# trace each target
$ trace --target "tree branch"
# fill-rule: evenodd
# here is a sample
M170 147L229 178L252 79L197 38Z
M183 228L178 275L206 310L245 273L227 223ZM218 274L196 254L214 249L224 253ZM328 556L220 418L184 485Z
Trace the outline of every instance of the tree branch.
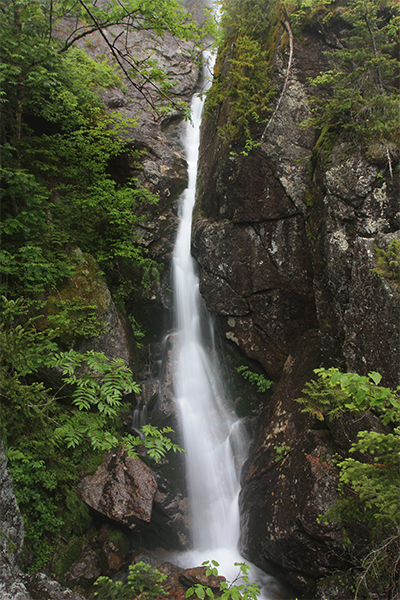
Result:
M125 23L108 23L104 25L98 22L97 19L90 9L85 3L84 0L78 0L78 1L87 13L94 25L92 32L96 30L98 31L107 45L111 53L127 79L132 85L142 96L155 112L157 113L157 108L149 93L146 93L143 89L143 84L139 85L131 76L127 68L123 63L127 61L129 68L137 72L144 81L146 83L153 87L156 92L163 97L175 107L178 105L148 77L142 72L138 68L134 63L134 60L131 56L129 61L122 54L120 50L114 45L115 41L111 44L103 30L104 29L109 27L113 24L126 25ZM68 48L76 41L88 33L86 32L68 42Z
M289 58L287 67L287 71L283 88L277 104L270 119L269 120L264 130L260 142L264 139L267 130L274 118L279 109L281 102L286 90L289 78L292 61L293 55L293 36L290 25L288 19L283 23L286 28L288 32L289 38L289 49L290 47Z

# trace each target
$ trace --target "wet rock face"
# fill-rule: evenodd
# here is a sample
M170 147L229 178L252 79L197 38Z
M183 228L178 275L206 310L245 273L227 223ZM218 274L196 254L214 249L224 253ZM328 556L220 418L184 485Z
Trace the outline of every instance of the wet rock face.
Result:
M382 426L378 418L368 415L354 419L350 415L332 420L327 423L316 422L301 412L301 405L292 400L302 396L302 389L322 360L317 331L305 334L296 345L286 362L283 372L272 399L262 412L248 458L242 470L240 501L241 515L241 548L246 558L300 590L307 593L307 597L324 598L316 594L315 581L331 576L332 572L349 569L350 560L344 548L342 526L337 523L322 523L318 520L338 499L338 471L332 459L338 451L347 451L360 430L382 431ZM368 542L368 533L358 524L357 530L349 533L353 540L365 547ZM329 598L343 598L333 595Z
M309 178L308 166L315 140L315 132L298 128L298 124L309 115L309 107L299 65L295 63L287 93L283 98L280 110L265 132L261 145L246 156L241 154L241 148L230 144L218 136L217 130L229 117L229 107L226 102L213 114L206 116L203 125L200 152L198 186L193 233L193 252L198 261L200 273L200 289L209 309L220 316L222 329L227 339L234 343L249 357L258 361L272 378L278 379L291 348L305 331L317 327L317 322L313 289L313 267L308 245L305 216L306 212L305 196ZM274 74L278 84L284 81L285 58L277 53ZM263 137L261 129L257 138Z
M298 343L287 361L279 384L270 403L265 408L258 422L257 432L242 472L242 490L240 495L241 517L241 547L246 557L255 562L262 568L279 576L284 573L285 579L296 588L311 590L313 580L324 574L328 574L331 568L339 568L344 564L340 559L342 540L341 529L336 525L319 525L315 519L337 498L337 484L335 467L331 463L332 451L330 434L325 430L313 430L309 419L301 413L300 405L293 404L293 398L300 396L305 383L311 377L313 366L318 365L321 358L317 333L307 333Z
M17 563L22 550L24 530L23 522L18 508L13 490L11 477L7 467L7 463L2 443L0 439L0 551L0 597L4 597L8 598L6 594L23 594L23 585L15 580L17 569ZM21 600L25 597L21 595Z
M317 311L322 350L329 364L356 371L363 375L374 369L383 375L383 384L396 387L400 382L399 356L399 337L396 328L399 313L398 286L393 284L381 273L376 273L377 261L376 246L386 250L390 241L399 237L400 216L397 186L398 182L377 177L380 165L371 164L359 151L348 144L337 142L327 162L325 170L319 167L310 186L308 221L307 225L314 271L315 302Z
M245 224L201 219L197 220L194 232L193 243L201 273L200 290L208 305L209 310L222 316L221 325L227 339L235 343L251 358L261 363L271 377L278 377L292 345L304 331L317 326L312 287L312 270L307 248L304 223L300 214L292 214L286 218Z
M349 303L344 315L344 325L345 335L343 353L349 370L364 374L368 371L371 365L379 365L379 372L383 375L386 385L395 388L400 384L400 351L399 334L400 312L400 288L398 283L380 276L374 270L376 266L375 244L387 251L388 246L392 240L400 240L400 230L392 234L383 234L375 239L357 238L354 245L354 259L349 290Z
M256 135L262 144L246 156L240 155L240 146L218 136L218 129L229 121L229 104L225 101L204 119L200 152L198 188L192 242L200 273L200 290L210 311L216 314L225 339L262 365L267 374L278 381L272 402L260 412L249 457L243 469L241 498L241 547L244 555L261 567L284 578L313 597L324 597L322 589L343 590L330 579L331 573L346 566L341 527L319 523L316 519L337 501L337 474L330 457L357 438L357 431L378 426L362 420L357 426L339 420L333 425L318 427L303 415L296 400L316 367L333 366L366 374L373 369L383 375L382 384L395 387L400 383L399 285L377 269L376 246L386 251L391 241L400 237L399 174L392 181L383 163L347 140L337 139L329 149L315 153L316 133L298 126L309 114L307 79L327 67L324 52L340 34L326 30L323 39L308 32L302 44L295 40L293 66L279 110L262 137L262 128ZM280 51L278 42L271 78L282 89L289 51ZM354 532L358 546L365 544L365 531ZM346 597L338 590L332 598Z

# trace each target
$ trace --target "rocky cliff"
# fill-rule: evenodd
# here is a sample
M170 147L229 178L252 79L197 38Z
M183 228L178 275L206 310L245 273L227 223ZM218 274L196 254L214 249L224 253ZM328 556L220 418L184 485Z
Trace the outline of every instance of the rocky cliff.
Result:
M330 50L340 37L340 24L304 31L302 38L294 37L292 65L287 72L291 54L284 25L275 22L275 35L263 42L272 45L271 86L276 85L275 107L287 76L287 87L269 124L253 128L253 135L260 145L244 153L244 140L222 134L232 119L234 90L210 108L203 122L196 215L193 231L193 248L200 270L200 289L210 311L216 314L227 345L238 347L245 356L258 362L277 383L272 401L261 409L247 463L243 469L241 498L242 524L241 544L244 555L269 572L283 573L296 586L318 597L329 589L322 580L347 565L340 526L318 524L317 519L337 498L337 474L329 459L337 449L355 438L358 430L374 428L375 423L339 423L334 431L305 417L295 401L316 366L334 366L366 375L371 369L382 373L384 385L397 386L400 382L399 314L399 285L377 268L377 247L386 251L391 241L400 239L399 174L390 175L381 154L337 133L326 145L320 132L299 126L310 114L308 78L328 68ZM228 77L238 44L234 29L216 66L216 79ZM276 447L286 447L281 460L276 460ZM346 593L339 585L336 597L344 598ZM359 531L359 544L365 543L364 532ZM264 11L272 13L273 7L265 2Z
M164 112L162 118L156 121L138 88L125 81L126 86L104 90L102 98L109 114L132 118L136 126L126 132L126 151L108 165L110 176L120 185L133 178L144 188L159 198L157 205L139 206L138 210L142 218L129 240L134 245L149 249L153 260L159 265L161 279L154 278L144 295L140 282L141 274L134 264L115 264L115 278L105 279L93 257L76 247L69 249L75 268L74 276L58 289L56 295L48 298L42 325L46 327L48 314L57 314L57 302L84 299L93 313L94 330L77 331L78 319L74 316L61 332L62 347L74 346L79 353L88 350L102 351L110 358L123 358L133 371L135 379L144 384L142 396L126 398L132 402L132 409L154 399L158 382L148 375L146 357L141 358L127 314L133 317L148 334L147 341L159 338L167 320L170 303L168 259L173 246L177 221L177 198L187 183L187 168L181 137L185 125L181 110ZM29 600L33 598L81 598L80 594L71 592L43 575L22 576L17 565L22 555L24 528L13 491L4 453L1 447L0 458L1 497L0 502L0 596L6 600ZM67 586L85 588L101 574L113 574L121 568L129 549L129 538L124 534L128 523L122 522L122 532L117 527L102 528L95 540L59 538L67 545L61 549L62 565L56 574ZM152 54L174 83L171 95L177 103L190 100L199 83L200 61L199 50L195 42L179 42L171 34L159 39L149 31L136 32L133 27L127 41L139 55ZM185 498L176 493L175 487L184 487L183 476L172 490L168 473L168 480L162 472L175 470L166 459L153 476L148 476L147 487L153 491L148 501L149 515L143 521L147 526L152 514L149 537L162 539L165 546L179 548L187 544L187 531ZM109 49L101 32L95 31L85 40L81 39L77 44L93 57L110 56ZM62 386L59 372L42 368L38 377L55 390ZM125 315L120 310L126 297L117 304L112 296L121 281L128 289ZM56 25L58 38L66 39L75 24L67 17ZM203 18L204 2L191 0L185 4L199 21ZM32 557L26 543L22 567L27 568ZM131 431L132 422L129 414L122 426ZM148 356L152 361L159 348L151 350L147 346ZM151 471L140 460L142 471ZM118 473L123 481L124 469L120 467ZM119 490L122 495L126 490L121 482ZM138 497L137 486L133 486L133 495ZM143 543L140 532L135 543ZM134 148L137 152L134 159L131 152ZM106 513L104 519L113 517Z
M221 132L232 117L229 96L207 110L203 125L195 222L193 229L193 252L199 265L201 290L210 311L216 315L227 346L251 361L277 383L270 403L258 406L252 444L243 472L241 498L243 554L263 569L281 576L309 594L345 599L347 592L331 580L332 571L345 569L348 564L341 526L320 524L317 519L337 498L337 472L329 460L338 449L347 448L359 430L380 427L366 418L355 424L344 419L329 427L310 420L295 402L315 367L332 365L359 372L380 371L385 385L395 386L400 383L399 319L399 286L377 267L377 247L385 251L393 240L400 240L400 210L398 196L398 172L391 177L379 148L364 148L338 135L326 144L317 131L299 126L311 113L307 78L329 67L329 58L323 53L340 39L340 28L310 29L294 41L293 62L288 70L290 51L284 26L271 15L271 36L260 41L270 49L270 87L278 90L271 106L276 107L288 76L286 89L269 125L255 126L252 135L261 144L244 153L244 139L229 139ZM131 298L127 307L155 339L170 321L169 263L177 222L177 197L186 184L187 175L181 140L182 114L169 114L157 124L152 121L140 96L128 86L128 90L109 90L103 97L109 110L138 118L138 124L126 144L142 152L140 169L125 155L109 166L114 178L122 181L133 176L160 198L136 229L137 239L155 261L164 265L159 282L153 282L146 299ZM28 580L22 581L15 565L21 550L23 530L4 460L2 467L1 537L4 560L1 572L4 597L29 599ZM154 502L154 536L164 532L173 548L188 547L185 495L175 491L160 471L151 476ZM138 402L154 408L160 379L164 379L164 393L154 414L159 424L174 423L170 362L161 375L157 370L160 360L159 348L147 346L149 360L137 375L143 390ZM132 346L130 326L120 317L105 285L100 286L104 304L101 316L113 331L97 340L95 349L106 349L110 356L123 356L135 369L139 362ZM199 67L193 45L184 56L172 38L156 53L177 80L176 96L188 100L198 85ZM108 534L100 533L97 541L109 555L105 574L119 570L122 561ZM235 57L234 29L228 48L216 65L216 81L225 81ZM88 573L85 547L71 572ZM106 51L100 37L95 33L89 51L96 54ZM49 594L39 576L37 593ZM168 468L178 471L181 486L182 463ZM358 543L365 544L365 531L358 531ZM80 349L94 347L92 339ZM171 338L166 351L173 355ZM283 449L277 462L276 447ZM185 3L197 9L197 1ZM85 272L89 256L82 261Z

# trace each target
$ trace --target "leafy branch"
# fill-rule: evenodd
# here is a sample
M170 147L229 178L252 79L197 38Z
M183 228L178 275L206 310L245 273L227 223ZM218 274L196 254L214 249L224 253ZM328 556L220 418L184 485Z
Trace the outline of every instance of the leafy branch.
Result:
M189 588L186 592L186 599L194 595L201 600L203 600L206 596L211 600L217 597L223 600L257 600L260 591L257 583L249 583L249 575L250 567L246 563L236 562L233 564L240 568L237 577L231 582L226 581L225 577L219 577L218 572L219 563L215 560L202 562L205 567L206 578L212 576L220 579L219 589L219 593L215 596L213 589L207 585L197 584Z
M273 381L267 379L264 375L256 373L250 370L249 367L245 365L242 365L238 367L237 366L236 371L241 374L244 379L248 380L251 385L256 385L258 393L264 393L273 386Z
M149 565L141 561L133 565L129 565L129 571L127 584L120 581L113 582L109 577L102 576L98 578L95 584L99 589L93 594L101 600L121 600L135 598L139 598L142 600L152 600L156 597L164 597L170 594L164 590L162 583L168 576Z
M302 412L307 412L321 420L336 418L343 413L358 415L369 412L380 419L381 425L378 430L359 431L357 440L351 444L348 456L339 456L334 460L339 470L339 500L319 519L323 522L329 521L352 522L357 519L365 522L369 525L375 546L372 551L362 560L360 576L357 587L357 598L361 587L365 590L370 585L379 590L380 597L393 597L399 592L398 577L398 560L395 552L400 543L400 515L399 492L400 462L400 385L395 390L380 386L381 374L371 371L366 377L353 373L343 373L334 368L326 369L321 368L314 371L319 379L307 383L303 392L305 396L296 400L305 406ZM350 456L356 453L357 457Z
M127 451L130 456L137 456L137 451L141 445L145 448L149 457L157 462L164 458L167 452L171 450L175 453L184 451L180 446L172 442L171 439L163 434L173 433L174 431L170 427L166 427L161 430L149 424L142 426L141 431L142 435L138 437L131 435L124 436L122 443L122 445Z

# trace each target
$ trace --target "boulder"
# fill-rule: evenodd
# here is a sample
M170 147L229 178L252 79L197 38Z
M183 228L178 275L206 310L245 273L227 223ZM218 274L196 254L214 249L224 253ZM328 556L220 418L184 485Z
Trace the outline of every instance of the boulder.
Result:
M115 528L110 525L110 523L103 523L96 541L100 546L100 559L102 574L109 575L120 570L124 563L130 548L130 540L127 534L120 529Z
M109 359L122 358L130 368L134 368L134 345L132 329L128 320L118 312L107 285L95 260L90 254L84 253L76 247L72 252L72 258L76 264L76 273L73 279L68 282L64 288L60 290L61 298L64 296L73 298L83 296L97 306L96 318L102 326L99 335L79 338L73 342L74 348L79 352L84 352L88 350L92 350L105 353Z
M79 558L75 561L64 575L65 580L71 585L79 585L85 587L94 583L101 574L102 572L98 555L91 549L87 546L83 547Z
M151 469L144 464L140 459L129 457L127 453L121 446L104 456L103 463L98 468L94 474L86 477L78 484L78 492L85 503L103 516L128 527L134 529L150 522L153 508L153 501L157 488L157 484Z
M206 567L202 566L203 567L197 567L186 569L180 573L179 578L180 582L186 587L190 587L198 584L209 587L215 591L220 589L220 584L226 580L225 576L206 575Z

